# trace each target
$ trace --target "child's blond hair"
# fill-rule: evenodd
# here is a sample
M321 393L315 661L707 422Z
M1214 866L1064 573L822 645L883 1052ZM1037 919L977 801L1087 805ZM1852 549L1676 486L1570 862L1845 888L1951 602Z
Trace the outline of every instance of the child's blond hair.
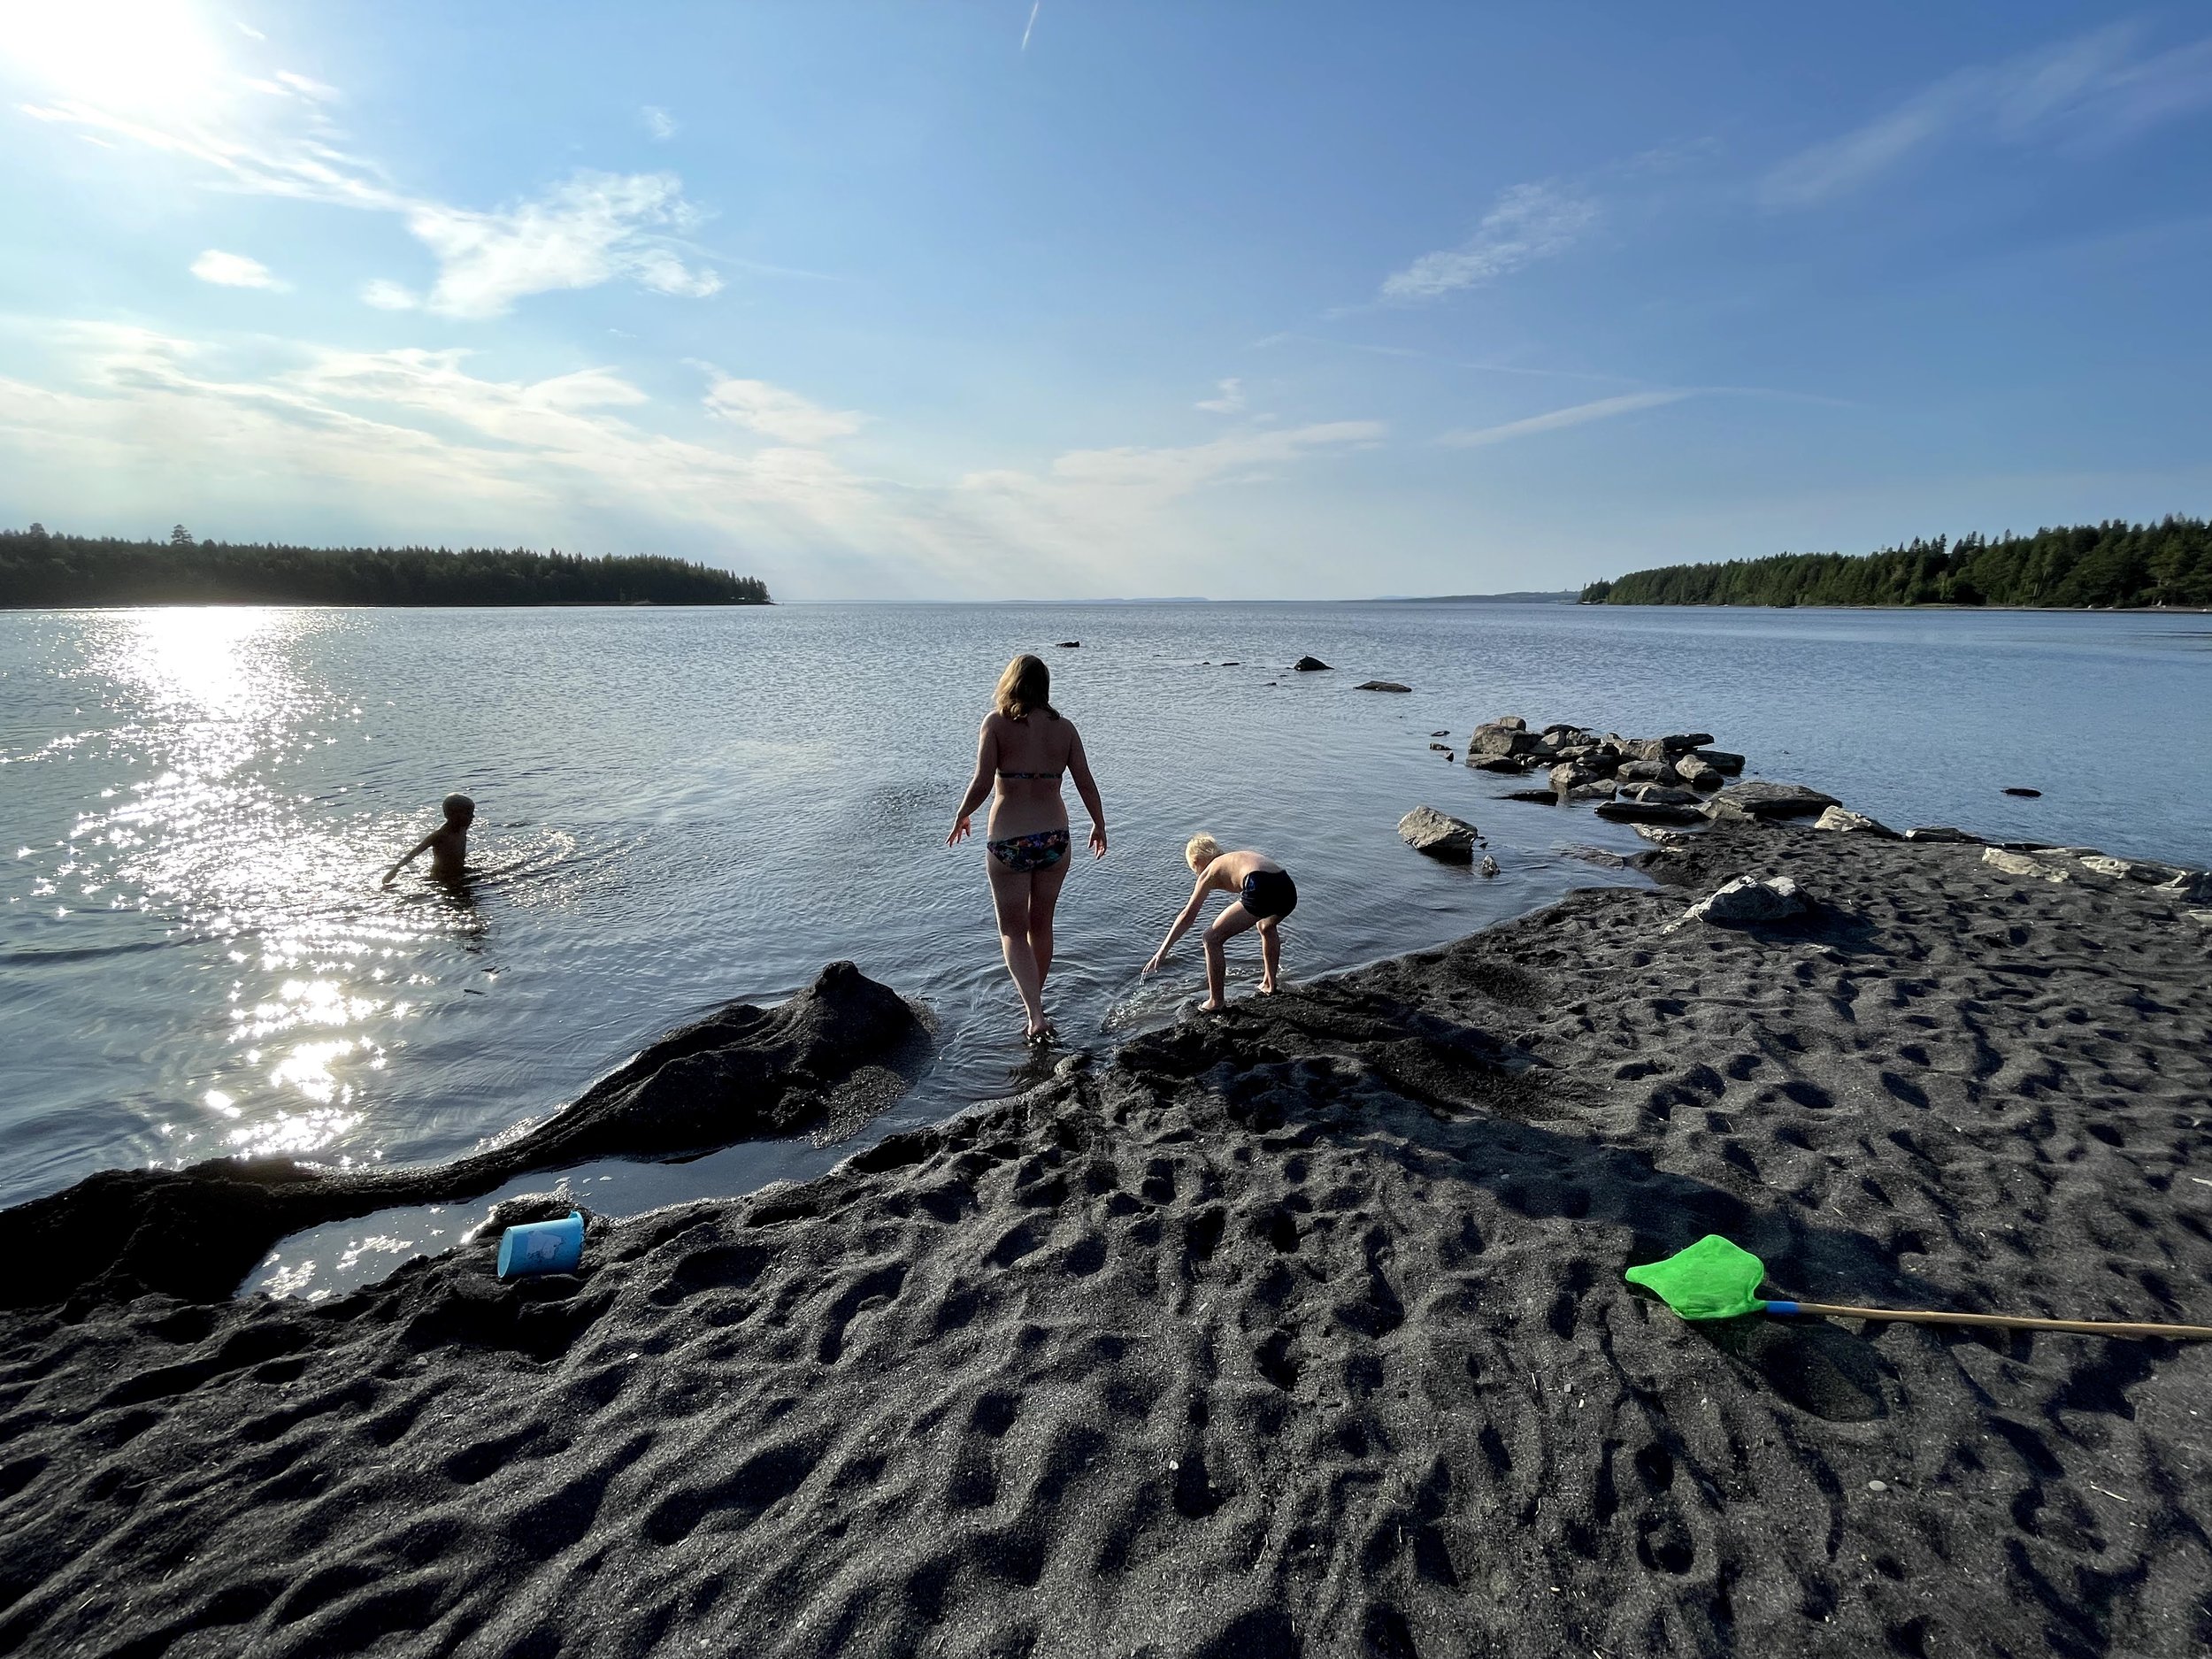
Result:
M1222 855L1222 849L1217 841L1210 834L1202 832L1193 836L1187 844L1185 851L1187 863L1195 871L1202 871Z

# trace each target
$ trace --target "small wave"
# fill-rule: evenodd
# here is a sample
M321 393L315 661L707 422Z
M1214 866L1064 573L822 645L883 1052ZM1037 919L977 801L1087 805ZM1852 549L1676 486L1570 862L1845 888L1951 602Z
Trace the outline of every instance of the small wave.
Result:
M204 933L104 946L44 949L26 948L0 952L0 964L50 964L105 958L160 950L174 947L205 942L211 936Z

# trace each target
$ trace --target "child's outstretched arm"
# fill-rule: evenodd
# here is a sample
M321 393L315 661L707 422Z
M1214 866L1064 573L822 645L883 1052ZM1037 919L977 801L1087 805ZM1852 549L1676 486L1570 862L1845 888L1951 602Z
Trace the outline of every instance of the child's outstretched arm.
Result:
M1201 872L1190 899L1170 929L1165 938L1142 970L1148 974L1161 967L1168 952L1179 938L1193 926L1207 895L1214 885L1212 879L1214 866L1210 864L1205 872Z
M387 872L380 885L388 887L394 881L401 870L432 846L440 831L433 831Z

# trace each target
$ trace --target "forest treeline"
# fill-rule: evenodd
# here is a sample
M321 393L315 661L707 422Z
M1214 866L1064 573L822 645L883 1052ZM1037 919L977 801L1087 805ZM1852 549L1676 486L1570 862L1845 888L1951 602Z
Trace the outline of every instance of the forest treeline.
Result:
M0 607L36 607L226 603L341 604L392 606L499 606L599 603L764 604L772 602L763 581L702 565L658 556L595 557L515 549L426 548L329 549L194 541L180 525L165 541L52 534L35 523L26 531L0 531Z
M1765 558L1654 568L1587 585L1580 597L1583 603L1634 604L1897 606L1923 604L2130 608L2212 605L2212 521L2170 516L2156 524L2135 525L2118 520L1986 539L1976 533L1953 541L1940 536L1862 555L1786 553Z

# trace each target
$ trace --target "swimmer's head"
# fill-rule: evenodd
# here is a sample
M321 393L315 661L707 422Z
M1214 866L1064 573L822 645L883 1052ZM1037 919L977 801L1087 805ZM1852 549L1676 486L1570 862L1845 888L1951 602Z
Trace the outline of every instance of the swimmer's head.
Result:
M442 806L446 821L450 825L465 825L472 820L476 805L471 797L456 792L444 798Z
M1187 861L1194 872L1201 872L1222 854L1222 850L1218 843L1210 834L1201 833L1193 836L1187 844L1185 851Z

